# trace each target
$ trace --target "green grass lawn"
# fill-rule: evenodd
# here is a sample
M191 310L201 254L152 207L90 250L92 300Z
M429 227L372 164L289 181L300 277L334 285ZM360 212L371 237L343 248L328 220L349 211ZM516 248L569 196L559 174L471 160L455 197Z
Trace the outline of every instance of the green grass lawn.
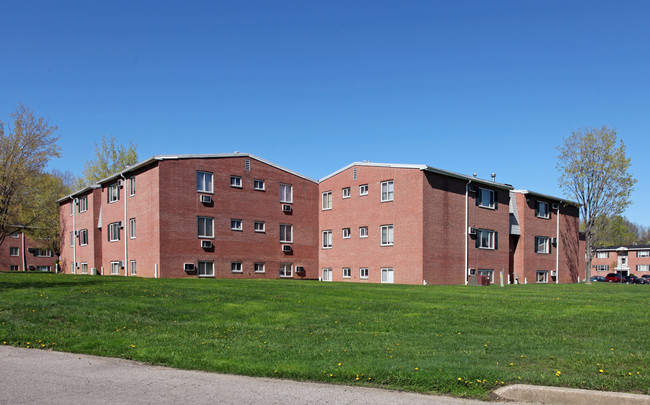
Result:
M650 285L522 285L499 287L381 285L280 280L155 279L15 273L0 273L0 344L125 358L181 368L260 376L371 386L483 398L502 384L525 383L650 394Z

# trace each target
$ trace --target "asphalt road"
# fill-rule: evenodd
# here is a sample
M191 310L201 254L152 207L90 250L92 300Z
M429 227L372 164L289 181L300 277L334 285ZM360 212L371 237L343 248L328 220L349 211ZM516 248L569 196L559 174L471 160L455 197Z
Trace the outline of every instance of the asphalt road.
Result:
M424 395L377 389L239 376L193 371L180 370L117 359L49 351L0 346L0 404L112 404L236 404L240 405L253 404L381 404L392 405L407 404L411 405L428 404L471 405L486 404L486 402L445 397Z

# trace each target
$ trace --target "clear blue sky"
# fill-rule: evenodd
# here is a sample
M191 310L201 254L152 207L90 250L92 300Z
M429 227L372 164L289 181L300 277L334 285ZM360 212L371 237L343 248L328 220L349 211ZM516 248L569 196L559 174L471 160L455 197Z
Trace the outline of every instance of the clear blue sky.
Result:
M485 178L497 172L497 181L551 195L563 196L557 184L556 148L573 129L605 125L616 128L626 144L637 184L627 216L633 221L650 226L650 165L648 155L650 143L650 1L228 1L24 1L4 2L0 27L0 116L5 123L19 101L59 126L63 158L52 161L51 167L80 175L83 161L92 158L95 142L106 134L125 144L133 139L142 160L157 154L249 152L318 180L353 161L423 164Z

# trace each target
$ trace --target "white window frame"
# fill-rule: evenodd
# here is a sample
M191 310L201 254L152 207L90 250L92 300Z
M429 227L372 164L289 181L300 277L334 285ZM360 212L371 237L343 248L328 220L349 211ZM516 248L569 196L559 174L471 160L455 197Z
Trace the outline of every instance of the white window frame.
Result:
M231 231L243 231L243 220L241 219L230 219L230 227Z
M381 202L386 202L393 201L394 199L394 181L392 180L387 180L389 181L385 181L381 182Z
M332 191L327 191L322 193L322 210L331 210L333 201L332 200Z
M214 238L214 217L197 216L197 234L198 238ZM203 226L201 226L201 222L203 222Z
M368 195L368 192L369 188L368 184L364 184L359 186L359 195L362 196Z
M350 187L346 187L342 189L342 198L345 199L350 198L351 196L351 191Z
M494 270L492 269L477 269L475 273L478 275L476 276L487 276L490 278L490 282L493 283L494 281Z
M326 230L322 231L322 248L325 249L331 249L333 240L332 235L332 230Z
M362 238L368 238L368 226L363 226L359 228L359 237Z
M493 190L479 187L477 198L478 200L478 206L480 207L494 209L495 207L496 194Z
M130 263L130 275L132 276L136 276L137 274L137 265L136 260L131 260Z
M197 268L197 273L198 277L214 277L214 262L212 261L198 261Z
M536 273L536 283L548 283L548 270L537 270Z
M394 269L392 268L381 268L381 283L394 283Z
M110 264L110 274L113 275L119 275L121 266L119 261L111 261Z
M197 192L206 193L213 193L213 173L205 171L196 171L196 183L197 187L196 188Z
M130 239L135 239L136 237L136 218L130 218L129 221L129 235Z
M254 273L265 273L265 263L263 262L258 262L254 263Z
M136 192L135 176L131 176L129 179L129 195L130 197L135 196Z
M596 271L609 272L609 265L605 264L606 265L600 264L598 265L596 265Z
M80 264L80 268L81 274L88 274L88 266L87 262L83 262L81 263Z
M351 278L351 268L347 267L343 267L345 268L342 268L342 278Z
M280 202L283 203L293 203L293 186L289 184L280 183L279 187L280 193Z
M254 224L254 232L261 233L265 233L265 222L263 221L255 221Z
M52 251L48 249L37 249L36 253L36 257L52 257Z
M71 247L75 246L75 236L73 231L71 231L70 234L70 242L71 240L70 245Z
M640 250L636 252L637 254L637 258L643 258L650 257L650 251L648 250Z
M260 179L254 179L254 190L263 191L265 191L265 181Z
M17 265L10 265L10 271L19 271L19 266Z
M596 252L596 258L600 258L598 259L605 258L609 258L609 252Z
M289 278L293 277L293 264L291 263L280 263L279 266L279 276L282 278Z
M349 228L342 228L342 238L345 239L350 239L351 237L351 229Z
M36 268L37 271L42 272L47 272L51 271L51 267L47 265L37 265Z
M88 244L88 229L83 229L79 231L79 246L87 246Z
M114 222L109 224L108 229L109 227L109 234L108 236L109 242L115 242L120 241L121 237L120 232L120 226L119 222Z
M17 247L10 247L10 256L19 256L19 248Z
M230 186L234 188L243 188L242 181L242 176L232 175L230 177Z
M541 236L535 236L535 253L545 254L549 254L550 252L550 239L549 237Z
M322 268L321 274L322 278L321 276L322 281L331 282L333 281L333 275L332 268Z
M643 272L650 271L650 264L637 264L636 267L636 271L641 272Z
M79 198L78 208L80 213L86 212L88 208L88 201L87 196L84 196Z
M536 202L535 213L536 217L545 219L549 219L550 217L550 203L538 200ZM540 207L545 207L545 209L541 210L543 209Z
M389 225L383 225L380 227L381 233L381 246L393 246L394 242L394 228L392 224L387 224Z
M479 249L483 249L494 250L495 248L495 231L486 229L477 229L477 234L476 236ZM482 235L487 234L487 239Z
M363 267L359 269L360 279L368 279L369 277L369 268L365 267Z
M231 273L243 273L243 267L242 262L238 261L231 261Z
M281 224L279 225L280 231L279 237L280 243L293 243L293 226L290 224ZM289 236L288 238L286 237Z
M119 183L115 183L108 186L107 195L108 203L111 204L115 202L119 201L120 197L119 194L121 193L119 192L120 188Z

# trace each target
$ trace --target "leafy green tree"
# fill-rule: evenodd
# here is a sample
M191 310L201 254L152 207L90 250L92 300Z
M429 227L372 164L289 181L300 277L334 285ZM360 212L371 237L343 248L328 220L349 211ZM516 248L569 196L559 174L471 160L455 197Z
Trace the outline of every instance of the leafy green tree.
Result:
M632 245L638 243L639 233L639 229L637 225L631 222L624 217L619 215L603 218L604 223L601 228L603 229L602 239L600 238L599 244L603 246L615 246Z
M571 136L564 139L564 143L557 148L559 152L557 167L560 172L559 185L569 196L581 204L580 214L584 227L586 246L586 282L590 284L591 266L594 249L601 244L607 217L620 215L630 203L630 196L636 181L629 172L631 161L626 155L624 142L618 140L616 130L603 126L599 128L587 128L572 132Z
M121 145L116 143L116 139L112 136L109 138L103 136L100 144L95 143L95 159L85 161L82 177L77 181L76 188L79 189L97 183L97 182L138 162L137 146L131 141L128 146Z
M16 231L15 225L31 226L37 221L39 214L26 208L24 204L36 198L34 188L45 167L51 158L60 156L60 149L57 143L59 137L56 133L57 127L51 125L43 118L36 118L31 110L23 104L19 104L11 115L13 125L6 125L0 120L0 246L4 241L5 237Z

